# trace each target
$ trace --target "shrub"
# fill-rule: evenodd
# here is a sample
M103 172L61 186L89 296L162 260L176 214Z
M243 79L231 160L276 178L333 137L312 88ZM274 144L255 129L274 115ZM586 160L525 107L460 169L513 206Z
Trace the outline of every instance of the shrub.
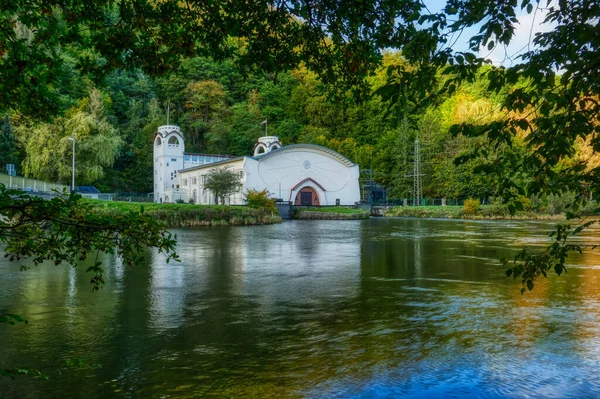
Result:
M194 204L195 203L194 198L190 198L188 202L190 204Z
M277 209L275 199L269 197L269 192L265 189L261 191L250 189L245 193L245 198L248 207L258 209L262 209L273 212L277 212Z
M180 204L184 204L185 202L184 200L180 198L181 199L177 199L176 202L176 203Z
M589 216L598 215L599 211L600 211L598 202L592 200L588 202L584 205L580 211L581 216L582 215Z
M519 203L520 201L522 208L522 210L526 211L530 211L533 207L533 203L532 200L527 197L523 196L520 196L518 200Z
M547 211L551 214L557 214L564 213L567 207L571 205L575 202L575 194L567 192L560 195L556 195L552 194L548 195L547 200Z
M464 204L463 213L466 215L471 215L475 214L479 210L480 202L478 199L474 199L468 198L470 199L465 200Z
M503 202L502 198L497 197L491 199L490 212L490 216L504 216L509 215L509 210L507 205L503 203Z

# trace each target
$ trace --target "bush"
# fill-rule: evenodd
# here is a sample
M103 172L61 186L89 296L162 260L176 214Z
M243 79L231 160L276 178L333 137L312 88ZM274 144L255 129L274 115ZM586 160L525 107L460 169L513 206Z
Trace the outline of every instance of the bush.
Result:
M250 189L245 193L245 198L248 207L259 209L263 209L274 212L278 212L277 209L275 199L269 197L269 192L265 189L261 191Z
M568 193L568 192L560 195L556 195L552 194L548 195L547 200L547 211L551 214L557 214L564 213L567 208L574 203L576 198L574 193Z
M474 199L468 198L470 199L465 200L464 204L463 213L466 215L472 215L478 212L480 204L480 202L478 199Z
M177 198L176 203L181 204L185 203L185 202L184 200L180 198L181 199L178 199Z
M526 211L530 211L533 207L533 203L532 200L527 197L523 196L520 196L518 200L519 203L520 201L522 208L522 210Z
M190 204L195 204L194 198L190 198L188 202Z

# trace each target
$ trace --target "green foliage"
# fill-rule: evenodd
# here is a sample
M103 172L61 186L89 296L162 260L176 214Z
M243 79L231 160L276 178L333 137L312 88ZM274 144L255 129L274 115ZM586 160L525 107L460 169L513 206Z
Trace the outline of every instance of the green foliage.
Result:
M72 142L68 140L69 136L75 138L76 180L82 184L88 184L104 177L104 168L112 166L114 162L122 140L117 131L108 120L106 116L103 95L97 90L92 90L87 98L81 101L79 108L73 109L70 115L64 118L59 118L52 123L30 124L20 125L17 129L17 133L25 143L26 157L24 161L25 174L34 177L51 181L69 182L72 171Z
M476 214L479 210L480 205L480 201L477 199L472 199L470 198L464 201L463 211L465 215L472 215Z
M278 212L276 206L275 199L270 197L268 191L265 189L261 191L256 190L252 189L248 189L244 195L247 206L252 208L268 210L272 212Z
M420 0L348 1L343 4L319 0L296 2L192 2L142 0L117 4L107 0L68 2L56 0L14 0L0 10L0 111L15 110L17 147L26 157L23 170L35 176L67 180L69 161L65 137L80 134L83 152L78 181L101 180L103 187L151 189L151 151L145 146L159 119L150 119L149 102L173 103L173 119L189 135L190 149L241 155L248 154L262 131L258 124L266 115L273 129L293 140L339 145L340 151L365 167L373 168L376 181L393 186L392 194L402 198L410 193L411 150L415 135L424 138L424 194L447 197L500 198L512 215L529 205L519 200L523 197L549 198L552 211L572 211L585 206L586 199L600 197L600 168L577 150L585 144L593 156L600 148L598 116L600 112L600 72L595 68L600 42L596 29L600 8L588 0L558 1L543 5L530 0L505 2L450 0L443 9L432 13ZM477 52L513 42L519 9L533 15L543 6L545 14L541 32L533 37L530 47L507 67L491 67ZM111 97L103 118L80 104L91 88L105 84ZM452 40L477 27L468 41L468 50L455 52ZM571 192L576 199L562 207L551 196ZM104 170L116 160L117 171Z
M2 122L0 122L0 170L4 169L6 164L14 164L17 169L20 165L20 158L11 123L7 114Z
M204 188L211 191L216 198L220 200L222 204L225 204L225 198L240 190L241 185L239 172L229 169L229 167L221 167L212 169L207 173Z
M576 197L574 193L565 192L561 194L548 194L547 199L546 211L552 214L559 214L563 213L569 209L576 201Z
M49 200L29 196L17 190L9 190L0 184L0 241L4 246L5 257L12 261L20 262L26 260L36 266L48 261L52 262L56 265L65 264L73 266L99 252L114 254L120 257L125 265L132 266L142 260L141 249L148 246L155 247L167 256L167 260L178 259L175 250L175 238L168 232L162 223L140 211L124 213L115 217L107 217L94 211L93 207L76 194L65 194ZM104 283L102 266L100 262L96 262L85 271L94 273L91 282L94 290L100 289ZM29 269L27 265L21 263L21 270Z
M540 252L535 252L525 248L516 255L512 263L512 266L507 269L506 274L508 277L521 278L523 287L520 292L523 293L527 290L531 291L534 287L534 283L540 276L547 277L548 273L553 271L558 275L568 272L565 263L570 252L575 252L582 253L583 246L572 242L571 238L597 221L590 221L576 225L566 224L560 224L556 226L556 230L549 234L554 240L546 249ZM510 265L509 258L503 258L503 265Z
M167 227L175 228L180 227L201 227L235 225L250 225L280 223L281 219L278 213L266 208L251 208L247 206L207 205L152 203L142 205L130 202L85 200L93 207L95 212L108 218L119 217L124 214L140 212L143 210L144 214L160 222L165 223Z
M17 323L23 323L28 324L28 321L24 319L20 316L15 314L10 314L6 313L2 315L0 315L0 324L5 324L14 325Z
M520 208L525 211L530 211L533 207L533 203L531 199L525 196L521 196L518 198L518 202L521 204Z

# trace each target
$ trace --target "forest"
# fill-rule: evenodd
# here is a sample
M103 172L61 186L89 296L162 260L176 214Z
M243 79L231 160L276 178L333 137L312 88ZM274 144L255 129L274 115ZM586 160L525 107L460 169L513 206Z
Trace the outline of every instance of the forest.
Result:
M270 134L279 136L283 144L314 143L335 149L362 167L363 182L370 178L385 187L391 200L412 197L416 138L419 139L423 197L515 201L536 201L548 195L576 194L578 199L589 198L596 187L598 113L594 23L598 8L585 2L541 3L450 2L435 14L418 1L357 3L343 10L320 1L265 3L258 8L249 3L220 3L214 7L202 3L140 2L37 2L31 9L17 1L2 14L3 23L0 70L4 95L0 99L0 165L16 164L18 174L67 184L71 174L71 147L67 137L76 138L76 181L82 185L94 185L105 192L140 193L151 192L151 139L158 126L166 123L168 107L170 122L180 125L186 137L186 151L234 155L249 155L257 138L265 133L260 123L267 118ZM532 15L543 10L549 31L529 35L532 48L512 60L510 66L496 66L477 53L507 45L514 39L518 8ZM454 33L478 25L481 32L470 38L467 52L452 48Z
M77 138L77 183L96 186L104 192L143 193L152 191L152 137L158 126L166 123L167 106L170 111L170 122L180 125L186 137L186 151L234 155L251 154L255 140L265 132L259 122L268 119L269 134L278 135L284 144L313 143L335 149L360 165L363 170L373 169L373 180L386 187L390 198L412 198L415 138L419 137L423 191L425 197L456 199L467 198L489 199L494 197L497 183L489 169L503 167L509 173L511 166L505 159L520 159L527 149L523 134L517 135L511 146L496 146L485 137L468 138L462 135L452 136L450 127L461 123L482 124L502 119L500 106L514 87L506 86L496 96L488 94L485 75L495 68L489 65L480 67L475 79L450 94L437 96L424 107L387 101L380 91L393 76L395 68L408 62L397 52L384 52L381 67L367 79L369 90L364 99L357 101L349 94L333 93L309 68L301 67L275 75L266 73L244 73L230 60L216 61L206 57L183 57L175 70L153 78L138 70L115 70L97 84L73 65L77 55L64 52L65 68L56 84L58 113L50 118L38 119L26 116L17 109L5 109L0 138L0 165L14 162L20 175L68 184L71 176L71 145L67 137ZM574 150L573 159L586 157L590 168L597 164L597 157L589 157L590 149L581 140ZM488 147L490 151L473 155L473 150ZM525 174L517 177L525 181L529 177Z

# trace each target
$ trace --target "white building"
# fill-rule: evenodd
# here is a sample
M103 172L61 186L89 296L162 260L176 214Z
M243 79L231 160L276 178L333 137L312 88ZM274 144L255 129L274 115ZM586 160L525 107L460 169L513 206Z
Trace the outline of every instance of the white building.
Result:
M353 205L360 201L359 180L359 166L335 151L321 146L310 144L298 144L282 146L277 137L273 136L261 137L255 147L254 156L235 157L219 155L185 153L184 139L177 125L160 126L154 138L154 202L174 202L181 200L198 204L215 204L215 195L203 187L206 176L211 169L226 167L239 174L242 185L239 192L229 197L226 202L230 204L244 204L243 193L250 189L262 190L266 188L272 197L292 202L296 205Z

